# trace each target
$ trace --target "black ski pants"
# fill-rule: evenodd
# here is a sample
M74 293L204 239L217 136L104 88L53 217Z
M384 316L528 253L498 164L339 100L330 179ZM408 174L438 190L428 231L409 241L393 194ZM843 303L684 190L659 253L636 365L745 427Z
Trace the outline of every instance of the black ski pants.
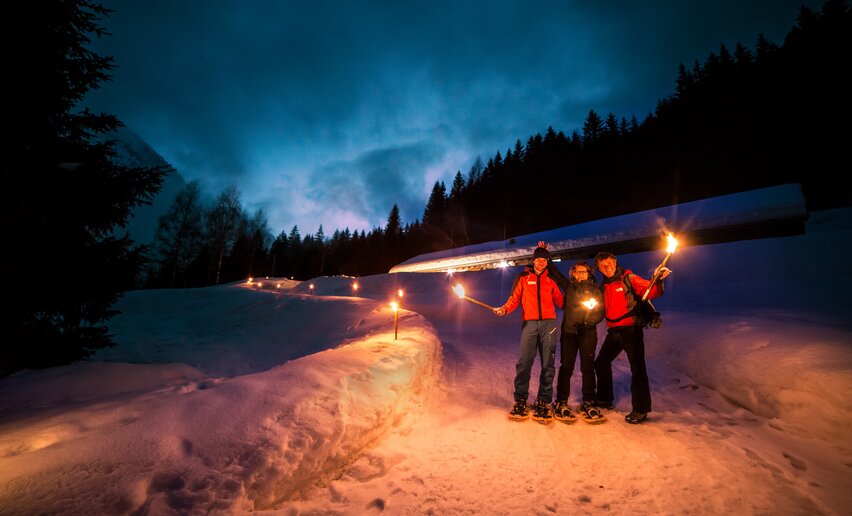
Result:
M577 328L577 333L562 332L560 343L560 364L557 379L557 401L567 402L570 396L570 384L578 352L580 359L580 367L582 378L582 402L591 402L595 400L596 383L594 362L597 343L597 332L595 326L582 326Z
M612 363L622 350L626 353L629 362L631 373L631 390L633 411L647 413L651 411L652 407L649 382L645 360L645 352L643 328L638 326L610 327L594 363L597 379L597 400L601 402L614 402L613 386Z

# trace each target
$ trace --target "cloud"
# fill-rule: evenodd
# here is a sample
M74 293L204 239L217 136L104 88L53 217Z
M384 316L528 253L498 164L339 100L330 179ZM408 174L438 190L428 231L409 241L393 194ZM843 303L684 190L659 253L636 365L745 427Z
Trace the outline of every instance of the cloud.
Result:
M392 206L397 203L405 223L421 217L424 206L422 172L441 160L445 150L428 142L419 143L369 150L349 161L339 161L325 165L311 174L312 180L305 193L306 197L322 207L343 206L353 213L363 214L371 223L371 227L383 225Z
M550 127L567 133L580 128L589 110L642 120L663 96L673 94L677 65L703 59L723 43L732 47L738 42L751 46L760 32L771 39L782 38L794 23L799 1L761 0L746 3L730 0L698 5L670 0L646 2L523 2L500 0L485 2L259 2L187 1L183 2L114 0L105 4L116 12L103 23L113 35L93 43L94 50L116 57L115 80L89 96L92 107L114 113L190 180L200 179L204 188L215 191L237 183L248 207L264 207L274 231L295 225L313 232L320 223L329 235L334 228L367 229L383 225L392 204L398 204L405 223L420 217L434 180L450 181L457 170L465 171L477 156L487 159ZM820 2L805 2L818 10Z

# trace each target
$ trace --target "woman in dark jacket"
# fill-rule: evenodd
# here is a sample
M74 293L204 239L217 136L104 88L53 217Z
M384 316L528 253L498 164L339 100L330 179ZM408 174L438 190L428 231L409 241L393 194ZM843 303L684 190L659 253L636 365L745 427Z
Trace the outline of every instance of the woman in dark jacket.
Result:
M580 410L584 420L588 422L601 422L603 418L599 410L594 407L596 384L594 362L597 339L596 325L604 319L604 307L602 293L598 287L592 270L586 261L577 261L571 268L567 279L553 263L549 263L549 275L565 293L564 298L564 316L562 324L560 346L560 364L557 379L557 389L554 411L555 418L571 423L575 418L568 407L567 403L570 393L570 383L578 351L580 358L580 366L582 377L582 403Z

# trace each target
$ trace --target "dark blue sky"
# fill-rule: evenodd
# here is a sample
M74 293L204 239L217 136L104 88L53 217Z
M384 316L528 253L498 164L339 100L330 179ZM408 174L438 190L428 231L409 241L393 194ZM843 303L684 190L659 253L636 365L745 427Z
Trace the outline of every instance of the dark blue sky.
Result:
M642 120L662 97L673 94L678 63L702 62L723 43L732 49L738 41L753 49L758 33L779 44L792 26L802 3L817 11L823 3L781 0L684 2L679 0L633 2L551 1L308 2L112 0L103 3L116 12L102 23L112 35L92 44L92 49L115 57L114 79L92 94L86 104L114 114L150 144L188 180L197 179L211 197L229 185L237 185L247 210L264 209L274 234L298 224L301 234L315 233L321 223L327 235L336 228L365 229L384 225L391 206L398 203L404 224L420 217L434 182L441 178L449 186L457 170L466 175L477 155L485 161L550 126L567 134L580 129L589 110Z

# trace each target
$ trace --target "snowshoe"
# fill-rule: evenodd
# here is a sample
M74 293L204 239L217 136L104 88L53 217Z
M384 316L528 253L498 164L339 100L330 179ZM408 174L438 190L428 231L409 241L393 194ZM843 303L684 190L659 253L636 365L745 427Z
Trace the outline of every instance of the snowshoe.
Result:
M646 420L649 414L641 412L633 411L624 417L626 421L631 424L638 424Z
M606 418L597 407L596 408L592 402L585 402L580 408L580 415L583 421L590 424L599 424L605 422Z
M528 419L530 416L530 410L527 404L526 400L516 400L513 408L509 411L508 415L509 419L517 421L522 421Z
M533 406L533 412L532 419L542 424L548 424L552 422L553 418L550 407L548 403L542 400L537 400Z
M571 412L566 402L562 401L555 401L553 407L553 417L557 420L563 422L567 424L574 423L576 419L575 415Z

